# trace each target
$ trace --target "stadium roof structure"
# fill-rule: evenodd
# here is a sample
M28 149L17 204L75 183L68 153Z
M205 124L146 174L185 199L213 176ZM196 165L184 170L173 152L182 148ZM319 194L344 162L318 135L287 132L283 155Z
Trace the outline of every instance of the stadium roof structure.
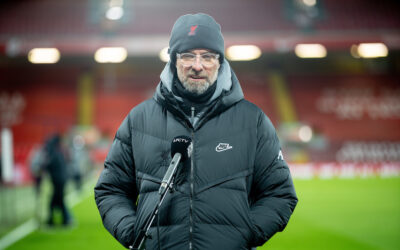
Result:
M300 0L254 0L250 1L236 0L205 0L199 1L185 0L60 0L5 0L0 3L0 54L11 56L26 55L29 50L36 47L57 47L63 55L92 55L97 48L105 46L123 46L132 54L146 56L157 55L161 49L168 45L170 31L175 20L182 14L202 12L212 15L222 26L226 45L247 44L257 45L263 52L286 52L292 50L297 43L320 43L332 50L348 50L352 44L364 42L383 42L391 49L400 50L400 21L398 17L399 3L395 1L349 0L345 1L325 0L317 0L315 5L309 6ZM107 14L111 7L120 7L120 17L108 19Z

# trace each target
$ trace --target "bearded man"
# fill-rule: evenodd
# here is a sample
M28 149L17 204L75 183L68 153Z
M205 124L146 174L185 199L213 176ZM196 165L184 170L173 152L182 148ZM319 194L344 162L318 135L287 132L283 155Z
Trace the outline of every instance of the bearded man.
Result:
M151 226L149 232L151 236L146 243L146 249L202 249L206 250L235 249L249 249L263 244L277 232L284 229L297 203L297 199L289 169L282 156L280 144L273 125L260 108L245 99L238 80L224 56L224 41L219 24L209 15L200 13L181 16L175 23L172 30L169 45L170 59L160 76L161 80L152 99L145 101L132 109L119 128L105 162L105 167L95 188L95 199L105 227L123 246L129 247L143 228L159 198L158 191L170 159L170 142L177 135L189 136L193 144L191 159L182 163L175 178L174 192L169 194L160 208L157 222Z

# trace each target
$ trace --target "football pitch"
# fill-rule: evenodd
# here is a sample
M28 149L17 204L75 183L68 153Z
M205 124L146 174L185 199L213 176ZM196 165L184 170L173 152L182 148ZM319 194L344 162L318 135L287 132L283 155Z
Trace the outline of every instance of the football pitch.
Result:
M289 224L283 233L278 233L266 244L258 249L268 250L289 249L371 249L400 249L400 178L370 178L364 179L294 180L299 198L299 202ZM76 250L83 249L87 250L114 249L123 249L103 227L92 195L79 203L72 209L77 223L75 227L68 229L39 229L6 249L13 250Z

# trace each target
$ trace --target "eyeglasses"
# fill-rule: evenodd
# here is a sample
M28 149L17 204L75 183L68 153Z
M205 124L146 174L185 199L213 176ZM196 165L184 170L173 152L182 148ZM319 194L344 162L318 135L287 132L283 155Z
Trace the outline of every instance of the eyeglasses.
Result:
M211 67L215 65L220 55L219 54L211 53L198 54L188 53L177 53L177 58L180 59L184 67L189 67L193 65L196 60L197 56L200 56L200 60L201 64L205 67Z

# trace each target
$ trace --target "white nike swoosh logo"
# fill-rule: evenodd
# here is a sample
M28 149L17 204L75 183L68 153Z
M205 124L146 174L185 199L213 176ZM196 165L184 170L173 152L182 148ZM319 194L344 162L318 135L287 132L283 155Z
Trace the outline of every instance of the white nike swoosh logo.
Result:
M234 148L228 144L230 143L219 143L216 148L216 152L220 152L228 150Z

